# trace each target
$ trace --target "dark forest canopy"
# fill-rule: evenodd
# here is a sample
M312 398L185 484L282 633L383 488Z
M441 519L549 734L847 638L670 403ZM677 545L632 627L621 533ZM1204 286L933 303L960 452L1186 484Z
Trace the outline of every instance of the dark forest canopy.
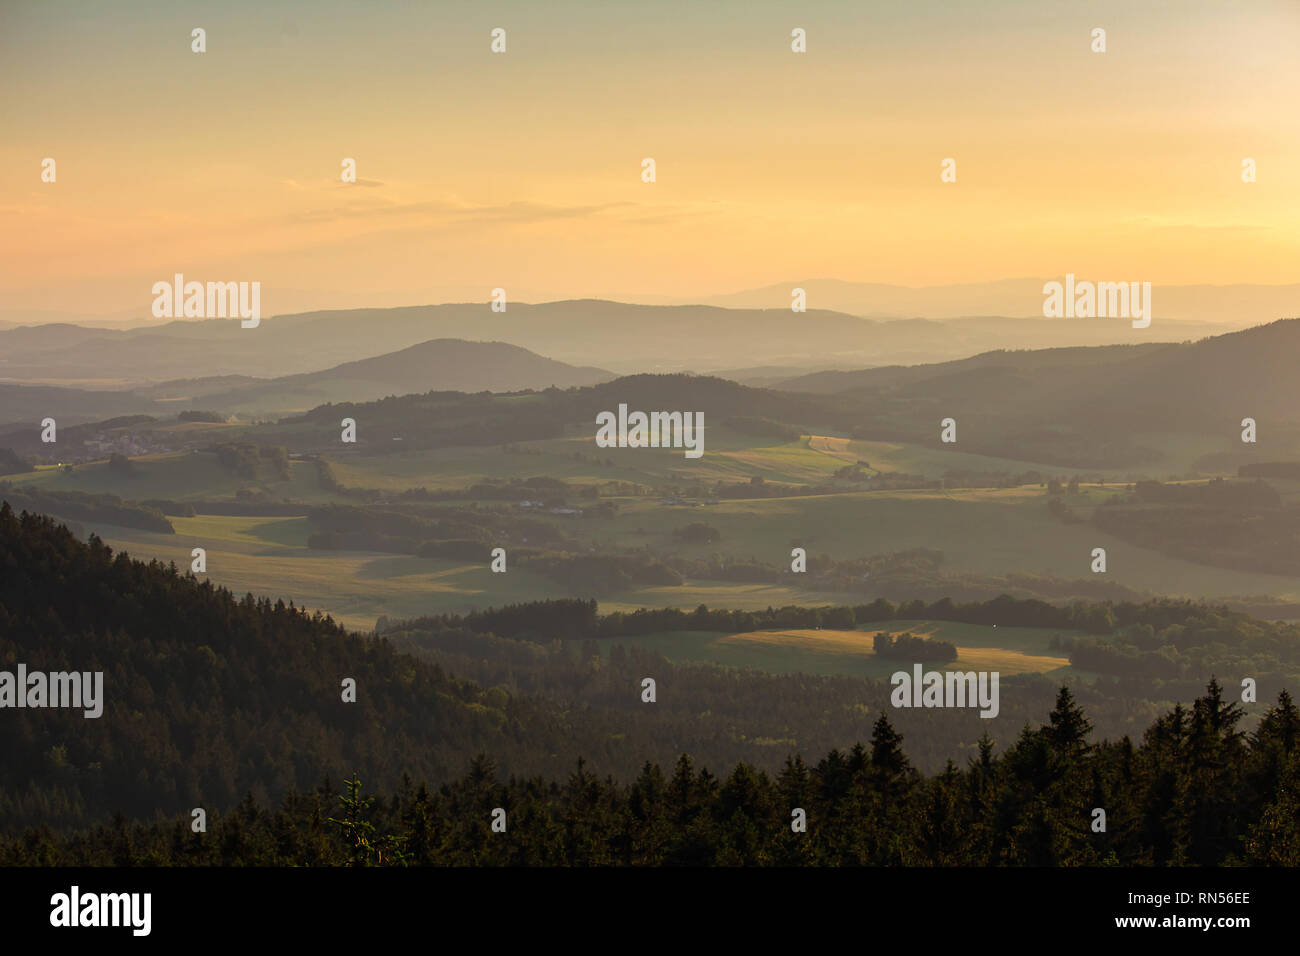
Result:
M1024 729L1008 752L996 757L987 737L965 768L950 763L941 774L923 778L909 763L900 737L883 714L877 718L868 744L829 752L812 767L793 755L774 776L741 763L719 777L682 755L670 773L649 762L626 784L592 774L580 760L566 779L499 778L491 760L479 754L460 778L435 788L404 779L397 792L379 800L362 791L359 779L348 779L341 794L328 781L306 793L289 793L274 809L248 796L229 812L210 816L207 833L193 833L189 817L132 823L122 816L87 831L63 834L42 826L0 843L0 865L388 865L718 865L1043 866L1066 865L1300 865L1300 713L1284 691L1249 739L1237 729L1240 707L1225 700L1216 682L1189 708L1177 707L1150 727L1142 742L1087 744L1088 719L1063 687L1045 725ZM493 832L492 819L504 821L505 832Z

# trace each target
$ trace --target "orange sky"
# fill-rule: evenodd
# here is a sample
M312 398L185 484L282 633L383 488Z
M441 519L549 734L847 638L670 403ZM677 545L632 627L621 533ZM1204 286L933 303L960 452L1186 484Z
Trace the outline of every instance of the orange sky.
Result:
M148 313L151 283L179 271L194 279L260 280L267 313L313 307L484 300L501 285L516 298L698 296L815 277L922 285L1075 273L1168 283L1300 282L1300 2L1104 3L1009 2L876 5L834 2L701 4L241 3L139 3L123 8L60 2L5 4L0 13L0 308ZM342 158L355 157L361 184L339 182ZM489 30L507 28L507 53L489 52ZM207 29L208 53L190 53L192 27ZM808 53L790 52L790 29L807 29ZM957 159L957 183L939 182L942 158ZM1089 32L1106 28L1108 52L1091 53ZM42 158L57 160L57 183L40 182ZM656 159L658 182L641 183L641 159ZM1242 158L1257 160L1258 183L1241 182Z

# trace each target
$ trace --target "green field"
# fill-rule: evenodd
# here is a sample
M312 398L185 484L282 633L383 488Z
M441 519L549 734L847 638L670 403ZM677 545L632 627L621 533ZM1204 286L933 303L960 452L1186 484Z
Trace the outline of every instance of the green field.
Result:
M910 670L909 666L899 661L876 658L871 640L878 631L894 634L905 631L954 644L960 652L957 661L926 665L926 669L998 671L1003 677L1021 673L1039 673L1059 678L1080 673L1070 668L1066 656L1047 647L1053 636L1071 634L1064 630L1016 627L998 627L935 621L898 621L865 625L857 630L772 630L730 635L714 632L686 631L604 639L598 642L605 653L616 644L653 650L676 662L706 663L778 673L804 673L885 679L898 670Z
M1036 469L1046 474L1069 474L1071 469L892 442L862 441L819 435L804 435L798 441L784 442L744 435L722 426L709 426L705 433L705 455L699 459L686 459L681 450L653 448L604 449L596 447L592 434L522 443L528 453L508 453L499 446L463 447L370 456L342 452L333 459L335 472L341 483L394 491L411 487L460 488L479 481L545 475L581 484L621 481L647 483L709 481L742 482L757 476L777 483L804 484L829 482L835 470L862 460L878 473L922 474L935 479L950 470L1017 473ZM1128 480L1128 471L1091 469L1088 473L1109 480Z

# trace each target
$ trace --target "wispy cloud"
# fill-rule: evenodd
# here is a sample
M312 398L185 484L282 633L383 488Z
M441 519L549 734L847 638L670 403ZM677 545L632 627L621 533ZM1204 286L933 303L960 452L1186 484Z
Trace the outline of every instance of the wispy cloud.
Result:
M434 224L461 225L480 223L510 223L523 224L589 218L638 204L625 202L573 205L561 205L522 201L500 204L475 204L445 200L435 200L415 202L380 202L365 200L350 205L301 211L290 215L289 222L316 224L339 221L363 222L367 220L383 221L408 217L420 219Z

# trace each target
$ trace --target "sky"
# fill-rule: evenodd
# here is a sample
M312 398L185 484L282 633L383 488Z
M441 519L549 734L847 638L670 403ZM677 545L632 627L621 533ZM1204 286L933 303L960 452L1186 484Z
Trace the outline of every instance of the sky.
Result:
M0 0L0 309L147 313L156 280L261 281L264 311L485 300L500 286L515 300L596 296L644 301L708 296L812 277L921 286L1073 274L1168 284L1296 283L1300 270L1300 1L1032 2L570 2L79 2ZM342 159L356 159L358 183L340 181ZM506 30L506 53L491 53L491 29ZM791 52L792 29L806 30L807 53ZM190 52L193 28L206 30L206 53ZM1257 182L1242 183L1242 159L1255 159ZM943 159L956 160L956 183L940 181ZM44 158L56 160L56 182L41 182ZM642 182L643 158L655 159L656 182ZM1091 51L1096 27L1106 30L1106 53Z

